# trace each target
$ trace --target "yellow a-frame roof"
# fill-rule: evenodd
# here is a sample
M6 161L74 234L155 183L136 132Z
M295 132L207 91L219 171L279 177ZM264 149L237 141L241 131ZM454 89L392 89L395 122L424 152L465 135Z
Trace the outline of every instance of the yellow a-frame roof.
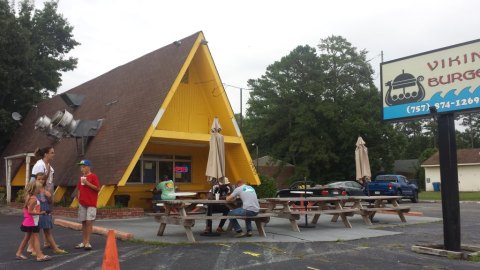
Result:
M237 124L232 110L204 37L203 33L200 32L195 40L189 53L169 91L152 122L125 175L118 185L124 185L130 172L149 143L157 144L186 145L192 145L196 147L208 146L210 138L210 128L214 118L219 118L226 146L226 173L233 181L244 178L248 183L258 185L260 182L247 148ZM181 42L175 46L185 46ZM206 156L204 162L206 165Z

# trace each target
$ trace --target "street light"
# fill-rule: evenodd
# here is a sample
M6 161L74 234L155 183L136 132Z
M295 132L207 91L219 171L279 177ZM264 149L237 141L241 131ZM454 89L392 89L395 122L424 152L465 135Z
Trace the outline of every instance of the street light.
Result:
M256 149L256 168L258 174L258 166L259 158L258 145L256 143L252 143L252 147L253 145Z

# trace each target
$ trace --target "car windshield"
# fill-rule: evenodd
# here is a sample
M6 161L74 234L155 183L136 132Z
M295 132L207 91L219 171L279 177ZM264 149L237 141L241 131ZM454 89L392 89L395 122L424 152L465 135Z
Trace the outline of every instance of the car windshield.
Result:
M340 187L344 184L342 183L331 183L326 186L330 187Z

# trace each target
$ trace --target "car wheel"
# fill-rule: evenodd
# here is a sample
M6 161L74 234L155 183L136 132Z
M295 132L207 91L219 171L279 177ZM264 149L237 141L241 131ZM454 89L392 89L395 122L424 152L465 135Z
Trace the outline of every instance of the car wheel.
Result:
M411 197L411 202L414 203L418 203L418 191L413 191L413 194L414 192L412 199Z

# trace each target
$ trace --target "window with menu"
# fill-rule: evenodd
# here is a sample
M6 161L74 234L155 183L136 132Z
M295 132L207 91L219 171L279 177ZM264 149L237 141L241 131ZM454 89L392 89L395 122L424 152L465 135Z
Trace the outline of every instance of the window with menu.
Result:
M143 155L138 161L129 178L127 183L157 183L164 180L166 178L171 179L176 182L183 183L191 183L192 175L191 156L162 155Z

